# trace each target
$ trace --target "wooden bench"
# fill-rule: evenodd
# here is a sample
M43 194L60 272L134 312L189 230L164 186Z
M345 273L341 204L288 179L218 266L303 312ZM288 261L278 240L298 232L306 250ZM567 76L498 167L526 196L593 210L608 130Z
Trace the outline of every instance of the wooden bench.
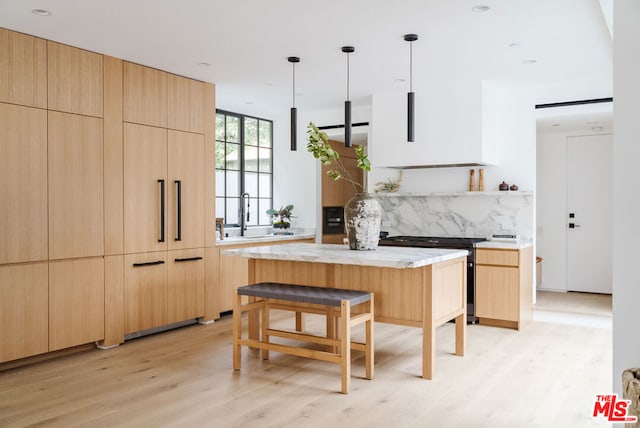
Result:
M241 366L241 345L261 349L263 360L269 360L269 350L340 364L341 368L342 393L348 393L351 375L351 349L365 351L366 379L373 379L374 354L373 349L374 301L373 292L317 287L268 282L238 287L234 301L233 320L233 370L239 370ZM269 326L269 309L278 309L292 311L299 313L313 313L326 315L327 332L322 336L296 331L273 329ZM242 338L242 312L260 311L260 339ZM325 351L271 342L271 337L279 337L296 341L319 344L327 347ZM351 327L365 323L365 343L351 341ZM351 315L351 308L366 302L366 308L357 314ZM250 296L250 301L246 304L242 304L240 296ZM335 320L339 317L338 331L335 330Z

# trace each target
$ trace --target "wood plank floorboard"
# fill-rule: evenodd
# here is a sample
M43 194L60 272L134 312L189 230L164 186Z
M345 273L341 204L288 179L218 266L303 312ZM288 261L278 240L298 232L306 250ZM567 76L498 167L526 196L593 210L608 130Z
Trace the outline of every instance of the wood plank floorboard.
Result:
M433 381L421 379L421 333L419 329L376 323L375 379L364 380L364 358L361 352L353 352L351 391L348 395L340 394L340 373L337 365L272 352L270 361L263 362L256 353L243 348L242 371L232 371L231 318L226 318L211 325L196 325L133 340L111 350L93 350L0 372L0 427L48 426L135 427L343 427L593 427L610 425L591 418L595 394L611 393L611 330L536 321L522 331L475 325L468 326L466 356L461 358L454 355L454 327L451 323L438 328L435 373ZM309 330L321 331L324 322L318 317L309 317Z

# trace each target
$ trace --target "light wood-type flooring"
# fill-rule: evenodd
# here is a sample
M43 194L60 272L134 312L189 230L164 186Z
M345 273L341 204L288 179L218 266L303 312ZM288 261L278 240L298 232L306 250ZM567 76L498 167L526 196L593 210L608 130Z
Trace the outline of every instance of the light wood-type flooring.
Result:
M0 372L0 427L44 426L139 427L437 427L606 427L610 424L591 418L595 394L611 393L611 329L565 323L535 321L522 331L475 325L468 326L465 357L454 357L454 324L447 324L437 329L437 354L434 380L421 380L421 335L419 329L375 323L375 379L363 380L364 360L360 353L354 352L351 389L348 395L340 394L339 365L272 353L270 361L263 362L252 352L243 349L243 368L239 373L232 370L231 345L231 318L227 317L211 325L195 325L130 341L112 350L91 350L49 361ZM309 317L309 329L322 326L321 318Z

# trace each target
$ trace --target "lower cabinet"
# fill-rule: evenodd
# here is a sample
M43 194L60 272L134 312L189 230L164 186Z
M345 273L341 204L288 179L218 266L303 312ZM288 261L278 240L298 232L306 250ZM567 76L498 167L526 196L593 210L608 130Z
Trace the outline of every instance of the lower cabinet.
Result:
M104 279L104 257L69 260L49 263L49 351L53 351L93 342L104 339L104 310L105 306Z
M0 268L0 363L47 352L48 346L48 266L46 262L29 264L4 266Z
M476 249L476 315L480 320L480 324L494 325L519 329L532 318L532 286L533 282L532 259L532 246L521 249Z
M125 260L124 278L125 286L125 334L136 332L194 318L204 316L204 280L205 276L204 261L204 249L194 249L126 255Z

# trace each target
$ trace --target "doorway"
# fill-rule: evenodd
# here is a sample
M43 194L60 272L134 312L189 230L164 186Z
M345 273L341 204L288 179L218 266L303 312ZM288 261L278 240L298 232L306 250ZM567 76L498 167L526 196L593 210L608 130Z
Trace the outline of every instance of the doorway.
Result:
M612 290L612 155L613 142L611 134L567 137L567 146L567 287L567 291L575 291L610 294Z

